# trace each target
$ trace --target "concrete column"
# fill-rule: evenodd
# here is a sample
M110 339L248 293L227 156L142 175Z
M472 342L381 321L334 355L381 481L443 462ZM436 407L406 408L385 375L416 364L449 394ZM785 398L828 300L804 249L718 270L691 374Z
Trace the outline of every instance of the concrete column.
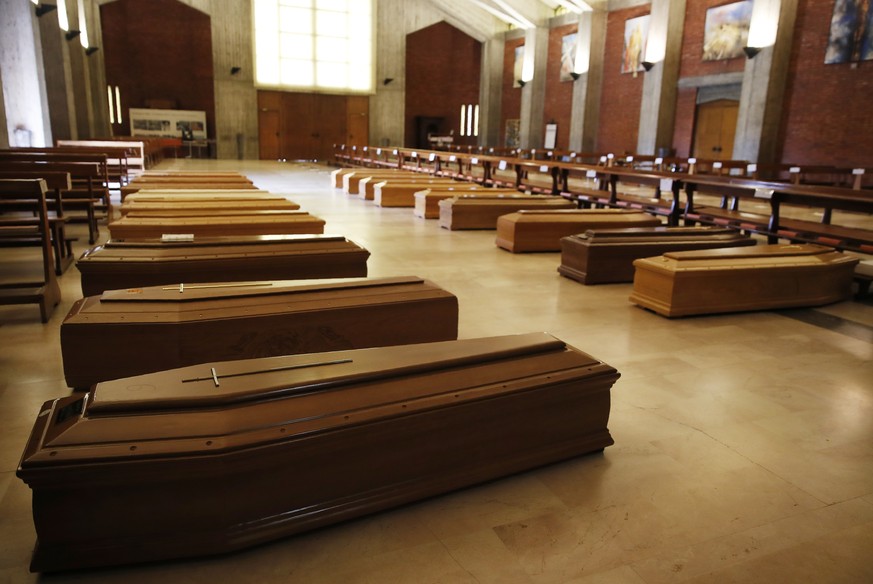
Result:
M505 42L501 34L492 39L482 43L482 50L479 99L480 109L478 146L493 145L499 143L500 129L502 88L503 74L503 61Z
M586 12L579 15L578 36L579 50L577 51L575 68L580 77L575 80L573 89L569 144L570 149L578 152L594 150L599 122L600 99L603 73L603 62L606 34L607 12L602 10Z
M763 164L775 163L779 154L779 133L782 115L782 107L788 71L798 0L756 0L753 7L748 46L760 48L760 52L753 58L747 60L744 71L733 153L735 159L752 161Z
M675 111L685 13L686 0L653 0L651 7L651 15L647 43L644 60L653 64L652 68L645 73L638 134L637 153L642 154L655 154L659 148L671 148L675 121Z
M522 89L520 120L520 148L541 148L544 141L544 107L548 53L549 28L545 27L537 27L525 30L525 63L527 67L532 67L528 59L532 59L533 76Z
M39 18L39 27L47 93L47 101L52 135L56 139L78 139L75 98L74 95L68 42L65 38L65 32L59 28L56 12L51 12Z
M49 122L42 56L42 47L33 4L16 0L0 0L0 51L0 89L2 93L2 125L0 129L0 143L13 146L22 145L15 141L15 129L25 130L27 134L20 132L22 138L28 135L31 145L40 146L52 145L52 137Z

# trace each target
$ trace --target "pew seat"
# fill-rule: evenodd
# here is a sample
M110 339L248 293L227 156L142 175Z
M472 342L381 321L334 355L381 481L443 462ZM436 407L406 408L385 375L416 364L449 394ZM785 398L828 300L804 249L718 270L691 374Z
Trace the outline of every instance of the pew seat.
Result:
M660 256L634 260L635 273L631 302L667 317L800 307L819 306L847 299L851 296L853 272L860 259L851 254L839 252L827 247L809 244L773 244L750 247L671 252Z
M429 281L414 277L238 282L172 285L105 291L100 295L83 298L72 306L61 327L61 346L66 382L71 387L85 390L100 382L207 362L451 340L458 338L458 299Z
M661 225L661 220L648 214L635 211L614 209L593 209L591 210L521 211L501 216L497 222L497 246L514 253L527 252L556 252L561 250L561 238L593 229L613 228L652 227Z
M368 251L354 242L337 235L269 235L244 237L196 237L189 241L166 241L159 239L110 240L83 253L76 264L81 276L83 296L96 296L107 290L174 284L232 281L283 280L360 277L367 276Z

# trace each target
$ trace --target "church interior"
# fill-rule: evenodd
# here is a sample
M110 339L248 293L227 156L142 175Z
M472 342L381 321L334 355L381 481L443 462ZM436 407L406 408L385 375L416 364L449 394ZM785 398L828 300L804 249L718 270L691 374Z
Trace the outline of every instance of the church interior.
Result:
M0 0L0 113L0 414L0 577L7 582L202 582L623 584L764 582L873 582L873 207L873 119L866 112L873 75L873 26L865 6L845 0L62 0ZM596 278L595 246L615 256L646 237L674 250L623 257L625 275ZM21 282L41 291L24 299ZM679 248L692 235L709 241Z

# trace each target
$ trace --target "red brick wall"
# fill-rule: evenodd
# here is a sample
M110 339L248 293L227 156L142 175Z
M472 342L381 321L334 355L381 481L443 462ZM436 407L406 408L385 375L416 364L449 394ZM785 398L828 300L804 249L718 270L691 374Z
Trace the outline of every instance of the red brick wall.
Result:
M500 140L499 146L505 146L506 142L506 121L509 119L520 119L521 99L521 88L513 87L513 74L515 59L515 48L524 44L524 38L510 40L505 43L503 70L502 95L501 106L501 123L499 132Z
M441 22L407 35L406 50L405 146L413 147L427 147L426 143L416 145L416 117L444 118L439 134L454 130L455 144L476 144L476 137L460 137L460 109L462 104L478 104L481 62L481 43L445 22Z
M855 67L850 64L824 64L824 59L833 7L833 3L819 0L799 0L798 11L786 92L784 99L781 136L783 141L782 162L794 164L817 164L873 168L873 116L871 112L871 96L873 92L873 61L863 61Z
M550 29L544 109L544 123L557 123L556 149L569 149L569 132L571 120L572 104L572 97L574 84L572 81L560 82L560 74L562 59L562 41L564 36L576 33L578 28L577 23Z
M699 0L686 3L686 15L684 24L680 72L680 78L693 77L731 72L743 72L746 58L743 54L737 58L714 61L702 61L705 26L706 10L711 7L726 4L725 0Z
M172 105L174 109L206 111L208 137L215 138L215 116L211 20L208 15L174 0L119 0L100 6L102 26L103 49L107 83L120 86L124 125L115 134L130 134L128 108L146 108L152 99Z
M608 13L607 30L604 58L604 67L601 100L600 120L596 150L615 153L636 152L638 131L644 73L639 74L635 78L631 73L621 74L621 65L625 20L649 13L649 5Z

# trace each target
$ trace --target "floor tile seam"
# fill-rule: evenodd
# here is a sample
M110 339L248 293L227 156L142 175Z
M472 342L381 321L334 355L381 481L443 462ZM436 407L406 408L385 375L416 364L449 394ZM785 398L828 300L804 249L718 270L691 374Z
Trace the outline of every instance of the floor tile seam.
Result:
M873 344L873 326L810 308L779 310L776 314L819 328L858 340Z

